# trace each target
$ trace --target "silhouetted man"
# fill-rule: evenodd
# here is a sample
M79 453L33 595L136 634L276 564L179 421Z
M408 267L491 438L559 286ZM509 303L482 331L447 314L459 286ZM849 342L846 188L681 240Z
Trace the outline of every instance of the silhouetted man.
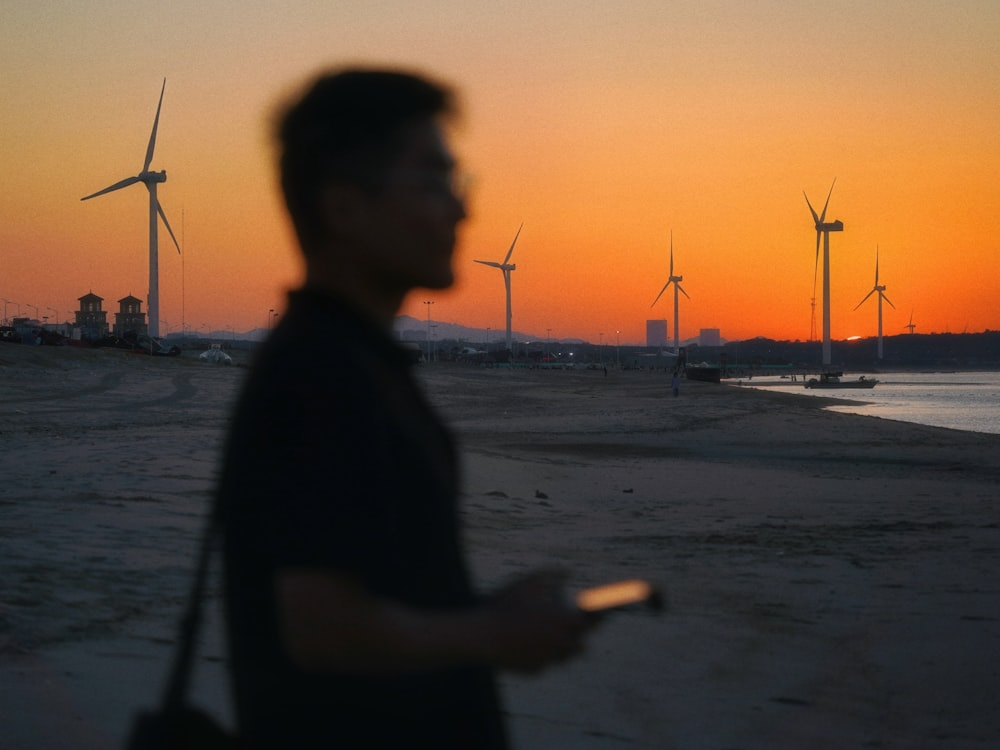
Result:
M416 386L406 356L391 338L391 324L406 294L415 287L442 289L451 285L456 225L466 217L462 199L453 189L456 165L442 128L452 109L450 92L421 78L396 72L356 70L321 77L284 115L279 130L281 186L305 258L306 278L258 356L235 411L219 491L225 529L226 601L238 721L241 732L259 748L505 748L494 669L536 671L577 653L589 621L562 601L558 581L541 572L483 599L471 587L458 537L456 460L451 438Z

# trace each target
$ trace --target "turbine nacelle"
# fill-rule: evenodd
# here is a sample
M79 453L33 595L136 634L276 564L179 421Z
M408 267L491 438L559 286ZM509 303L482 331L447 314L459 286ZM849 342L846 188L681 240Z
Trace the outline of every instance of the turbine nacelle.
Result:
M164 183L167 179L167 174L165 170L158 171L160 172L152 171L147 171L138 175L139 180L145 183Z

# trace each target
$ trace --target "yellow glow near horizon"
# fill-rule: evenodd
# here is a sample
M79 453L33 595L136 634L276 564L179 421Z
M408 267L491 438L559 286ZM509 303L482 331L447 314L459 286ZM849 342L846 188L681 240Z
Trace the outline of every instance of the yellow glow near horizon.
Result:
M671 293L651 304L668 276L670 231L674 234L675 272L684 276L679 318L682 339L718 327L724 338L809 338L816 236L802 192L819 208L836 176L828 217L844 221L845 231L831 236L832 336L877 333L875 305L853 309L873 285L875 245L880 248L880 280L895 308L883 307L885 335L903 333L911 315L920 332L997 329L1000 292L1000 150L996 146L1000 96L1000 6L983 0L941 5L920 0L895 9L845 3L759 3L751 7L725 2L546 2L498 7L488 3L381 4L293 2L277 10L261 0L249 0L236 11L187 1L124 15L118 3L19 5L4 11L0 49L6 84L0 114L5 179L0 186L1 298L68 311L91 289L108 300L147 295L147 193L141 184L81 204L79 198L140 170L163 76L168 79L153 166L169 173L158 194L173 228L186 245L183 260L160 231L161 318L178 327L247 330L261 325L301 277L301 266L275 187L268 129L274 106L313 71L342 61L409 65L452 82L466 110L454 146L477 177L470 218L462 228L455 289L433 295L435 319L499 331L505 324L501 275L471 261L503 257L519 224L525 225L513 258L513 327L527 334L590 339L620 329L622 342L643 342L646 319L674 319ZM422 320L427 292L416 292L401 311Z

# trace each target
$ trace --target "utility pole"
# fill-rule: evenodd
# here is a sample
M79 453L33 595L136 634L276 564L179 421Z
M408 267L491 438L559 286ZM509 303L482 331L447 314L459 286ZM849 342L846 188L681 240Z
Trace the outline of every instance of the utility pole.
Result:
M431 359L431 329L430 314L431 308L430 306L434 304L434 301L425 300L424 303L426 305L427 315L426 349L426 354L427 362L430 363Z

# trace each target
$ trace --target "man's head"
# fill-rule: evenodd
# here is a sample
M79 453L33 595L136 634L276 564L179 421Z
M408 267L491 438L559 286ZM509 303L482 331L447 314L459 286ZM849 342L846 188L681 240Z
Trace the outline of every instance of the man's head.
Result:
M464 205L452 189L455 164L439 123L455 113L450 91L415 75L384 70L348 70L319 77L303 97L287 110L279 125L281 183L289 211L307 261L307 273L312 283L352 285L359 294L401 296L414 287L444 288L452 283L451 260L457 223L465 217Z
M323 224L319 196L328 184L348 185L376 192L384 186L387 174L405 146L404 137L407 127L418 121L437 121L455 114L453 97L449 89L412 74L385 70L350 69L323 75L316 79L303 97L288 108L279 122L280 168L281 185L287 205L304 250L308 253L321 237Z

